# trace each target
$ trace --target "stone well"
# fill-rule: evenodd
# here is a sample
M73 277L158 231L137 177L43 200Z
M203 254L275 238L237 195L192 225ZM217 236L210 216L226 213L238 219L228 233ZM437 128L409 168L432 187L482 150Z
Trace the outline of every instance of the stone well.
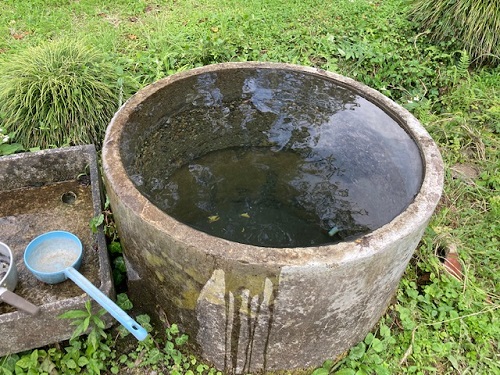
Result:
M349 78L314 68L272 63L227 63L194 69L165 78L141 90L118 111L107 130L103 151L103 166L105 182L129 268L130 292L143 296L143 304L158 312L165 312L169 321L179 323L199 349L203 357L227 372L238 373L286 369L309 368L320 365L325 359L335 358L363 339L384 313L439 200L443 182L443 165L438 149L428 133L409 112L378 92ZM353 220L364 225L364 230L314 246L262 246L229 240L196 229L170 216L157 194L170 187L157 176L167 177L179 167L213 151L235 147L249 146L331 157L346 178L344 190L332 183L334 177L322 178L322 194L328 195L327 204L315 208L320 220L330 226L337 210L345 208L343 196L354 198ZM204 114L196 121L172 121L195 112ZM374 220L370 225L363 222L368 215ZM297 201L308 202L309 196L301 196Z

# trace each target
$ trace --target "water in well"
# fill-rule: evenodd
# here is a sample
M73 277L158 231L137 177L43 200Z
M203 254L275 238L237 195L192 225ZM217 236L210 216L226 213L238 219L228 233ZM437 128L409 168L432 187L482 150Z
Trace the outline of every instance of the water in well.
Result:
M233 80L230 88L214 74L201 75L193 84L196 92L186 99L186 104L170 113L139 140L135 159L129 168L129 175L140 191L154 204L178 220L204 232L237 242L268 247L306 247L341 241L372 231L391 221L411 203L421 184L423 171L418 147L400 125L384 111L355 92L329 81L287 73L286 77L273 76L273 72L258 72L251 76Z

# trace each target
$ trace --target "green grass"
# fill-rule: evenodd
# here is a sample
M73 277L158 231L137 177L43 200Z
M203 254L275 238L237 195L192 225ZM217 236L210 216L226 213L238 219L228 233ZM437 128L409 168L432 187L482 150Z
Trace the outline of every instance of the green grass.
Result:
M454 40L433 41L428 33L419 31L419 25L407 19L408 0L371 1L361 0L318 1L263 0L147 1L48 1L6 0L0 14L0 60L9 60L31 47L69 36L103 53L129 88L134 90L170 74L198 66L217 62L254 60L287 62L319 67L350 76L379 90L412 111L429 131L440 147L445 163L446 172L443 198L402 280L394 302L375 329L337 363L328 361L314 374L500 374L500 253L499 249L500 185L500 68L486 67L479 69L472 62L475 56L465 49L458 49ZM464 272L463 281L456 280L445 271L437 256L450 242L457 245ZM146 358L153 367L160 342L141 348L137 358ZM25 140L10 137L2 146L12 146ZM464 166L476 172L467 177L459 173ZM117 365L116 359L108 359L110 368ZM127 355L122 365L131 361Z

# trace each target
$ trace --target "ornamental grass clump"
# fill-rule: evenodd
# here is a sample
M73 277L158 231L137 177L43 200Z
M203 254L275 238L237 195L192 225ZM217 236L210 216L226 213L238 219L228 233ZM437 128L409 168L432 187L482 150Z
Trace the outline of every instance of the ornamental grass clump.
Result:
M429 30L431 39L437 42L448 41L454 39L458 42L458 47L467 51L475 64L484 64L499 65L500 61L500 0L414 0L411 12L411 17L420 24L423 30Z
M99 145L102 141L106 126L117 109L119 97L115 69L94 49L76 41L62 40L45 43L25 50L16 55L6 56L0 63L0 122L8 131L13 133L16 140L26 148L37 147L44 148L93 143Z

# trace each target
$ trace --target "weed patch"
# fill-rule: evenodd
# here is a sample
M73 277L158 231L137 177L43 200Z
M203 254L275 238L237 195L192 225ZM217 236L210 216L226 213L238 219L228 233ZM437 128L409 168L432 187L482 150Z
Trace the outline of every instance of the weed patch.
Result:
M117 80L114 69L105 63L99 53L74 41L63 40L47 43L25 50L2 61L0 65L0 73L3 77L0 83L0 109L2 125L25 147L39 147L43 148L92 143L99 145L103 137L105 128L118 106L118 92L112 89Z

